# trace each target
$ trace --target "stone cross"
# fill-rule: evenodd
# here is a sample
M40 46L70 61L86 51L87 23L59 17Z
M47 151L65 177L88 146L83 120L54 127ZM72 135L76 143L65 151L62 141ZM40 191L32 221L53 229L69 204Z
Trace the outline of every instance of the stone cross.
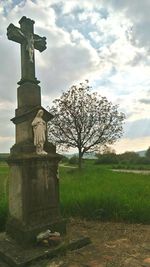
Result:
M40 51L46 50L46 38L34 34L33 27L34 21L23 16L19 22L21 26L19 29L11 23L7 30L8 39L21 44L21 62L22 76L17 89L17 107L15 111L15 116L12 120L16 127L15 136L16 141L10 151L10 155L7 160L10 168L9 183L9 214L6 225L6 234L0 235L0 264L2 259L7 262L9 266L25 266L33 260L47 256L51 257L62 249L65 250L73 245L69 242L64 246L64 240L60 245L62 246L45 248L37 245L38 237L48 232L54 233L59 232L62 237L66 232L66 220L61 218L59 206L59 191L58 166L61 156L56 153L56 147L47 141L47 124L54 116L41 106L41 89L35 76L34 48Z
M10 167L9 198L9 217L7 222L6 231L10 236L23 246L27 246L32 244L36 244L36 238L38 234L49 229L53 232L57 231L62 234L66 232L66 221L61 218L59 207L59 192L58 169L58 164L62 157L56 153L56 149L47 139L47 123L54 117L50 113L41 106L41 89L35 76L34 48L41 52L46 49L46 38L34 34L34 28L33 30L34 21L23 16L19 22L21 27L19 28L10 23L7 29L8 40L9 39L21 44L21 64L22 76L17 89L17 107L15 111L15 116L12 120L16 127L16 141L11 149L8 163ZM1 243L0 241L0 258L1 256ZM12 266L16 266L14 262ZM26 264L18 264L21 266Z
M45 37L41 37L38 35L34 34L34 29L33 24L34 26L34 21L30 19L23 16L19 22L20 26L20 28L19 28L15 26L11 23L8 27L7 29L7 33L8 39L16 42L21 44L21 79L18 83L18 84L22 84L26 82L31 82L37 84L39 83L35 76L35 68L34 49L40 50L38 51L43 52L46 48L46 39Z

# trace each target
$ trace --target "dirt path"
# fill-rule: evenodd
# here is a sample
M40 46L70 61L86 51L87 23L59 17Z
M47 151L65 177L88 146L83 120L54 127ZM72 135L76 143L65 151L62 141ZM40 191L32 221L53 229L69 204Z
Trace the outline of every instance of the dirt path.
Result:
M58 165L61 167L73 169L77 169L79 167L75 166L72 166L61 164Z
M46 259L35 263L29 266L32 267L146 267L150 266L150 225L131 224L117 223L113 223L89 222L82 220L72 219L68 226L68 232L71 237L80 235L89 236L93 243L79 250L69 252L64 256L50 260ZM9 267L4 265L0 261L0 267Z
M71 220L68 230L71 236L75 236L76 233L90 237L93 243L79 250L71 252L68 252L66 256L50 261L38 263L37 265L33 265L32 267L85 267L146 267L150 266L150 226L148 225L133 224L115 223L107 223L89 222L81 220Z
M142 174L149 175L150 174L150 170L133 170L119 169L112 169L112 171L117 172L133 173Z

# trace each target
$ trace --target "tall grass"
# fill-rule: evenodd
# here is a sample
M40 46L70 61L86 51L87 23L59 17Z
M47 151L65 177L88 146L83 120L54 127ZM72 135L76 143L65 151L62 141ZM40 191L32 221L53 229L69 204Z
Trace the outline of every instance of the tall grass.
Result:
M78 217L96 220L119 221L142 223L150 224L150 176L146 175L131 173L123 173L113 172L106 166L98 165L94 165L92 161L84 164L84 168L80 173L78 169L72 168L60 167L60 202L61 212L64 217L74 216ZM7 189L8 167L5 165L0 165L0 230L4 230L8 210Z
M78 216L83 217L89 219L94 219L118 221L123 221L143 223L150 223L150 176L146 176L141 174L123 173L116 173L102 166L98 166L86 165L86 166L81 173L76 169L61 168L61 185L60 189L61 203L61 210L64 216Z

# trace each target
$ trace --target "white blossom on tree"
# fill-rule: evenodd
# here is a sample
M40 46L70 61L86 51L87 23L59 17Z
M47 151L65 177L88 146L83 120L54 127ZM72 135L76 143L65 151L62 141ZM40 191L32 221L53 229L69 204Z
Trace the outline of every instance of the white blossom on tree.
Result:
M122 136L123 128L123 122L125 117L124 113L118 111L118 105L114 105L105 98L107 97L103 97L96 92L91 92L90 87L87 80L86 83L82 83L78 86L74 85L66 92L64 92L60 98L53 101L53 105L50 111L54 116L54 117L50 122L48 126L48 134L49 140L53 142L57 145L62 148L77 148L79 153L79 168L81 168L81 161L84 153L92 151L96 151L97 147L105 145L112 144Z

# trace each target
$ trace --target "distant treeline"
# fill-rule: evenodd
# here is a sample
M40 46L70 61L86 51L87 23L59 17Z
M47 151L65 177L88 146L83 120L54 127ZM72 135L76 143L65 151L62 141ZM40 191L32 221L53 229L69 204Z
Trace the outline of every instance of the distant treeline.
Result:
M8 158L9 154L10 153L0 153L0 162L2 162L6 160Z
M111 153L101 154L97 154L97 160L94 162L97 164L150 164L150 158L147 154L143 157L142 157L138 154L135 152L124 152L126 153L119 154Z
M150 149L149 147L145 154L145 156L140 156L138 153L134 152L125 152L121 154L116 154L115 151L111 151L104 153L95 154L96 159L93 159L94 163L97 164L120 164L120 166L125 165L131 164L134 165L150 165ZM74 156L68 159L68 158L64 156L62 161L67 163L67 162L71 164L77 164L78 160L78 156L76 155L74 155ZM84 162L84 159L83 160Z

